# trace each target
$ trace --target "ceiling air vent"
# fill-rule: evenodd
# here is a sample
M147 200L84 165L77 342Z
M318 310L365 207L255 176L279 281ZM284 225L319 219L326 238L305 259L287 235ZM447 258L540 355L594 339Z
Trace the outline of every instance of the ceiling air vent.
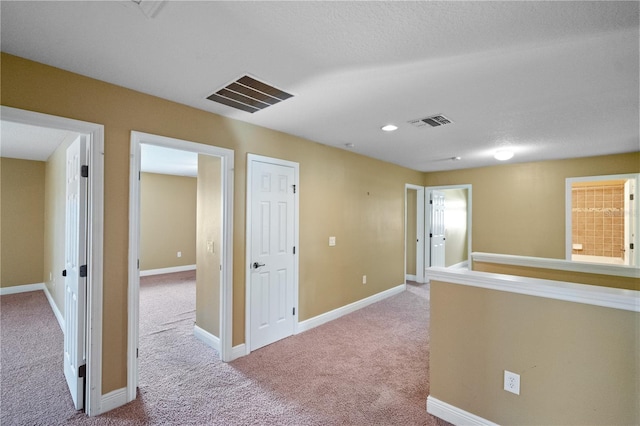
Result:
M245 75L207 97L207 99L241 110L251 113L261 110L294 96L272 86Z
M416 127L424 127L428 125L432 127L436 127L452 123L452 121L443 115L436 115L428 117L414 120L410 120L409 123Z

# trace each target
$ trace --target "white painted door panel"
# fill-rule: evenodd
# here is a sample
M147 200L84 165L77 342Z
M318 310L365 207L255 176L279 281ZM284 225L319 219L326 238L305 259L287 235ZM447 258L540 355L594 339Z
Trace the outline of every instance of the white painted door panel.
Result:
M294 217L295 206L294 199L294 171L292 167L255 161L252 166L251 225L251 306L251 336L250 341L251 351L293 334L294 328L294 232L295 228Z
M82 135L67 149L66 182L65 268L66 274L65 280L64 367L64 373L71 393L75 408L79 410L84 408L84 370L86 362L85 343L86 275L86 219L87 197L87 179L81 176L81 167L86 164L86 141Z
M445 196L443 192L439 191L432 191L430 204L431 210L430 251L430 266L445 267L445 223L444 219L445 213Z

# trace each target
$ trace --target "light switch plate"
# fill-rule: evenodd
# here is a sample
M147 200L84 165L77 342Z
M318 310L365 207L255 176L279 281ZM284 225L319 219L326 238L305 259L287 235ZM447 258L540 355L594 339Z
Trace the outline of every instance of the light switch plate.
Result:
M335 246L336 244L336 237L334 236L330 236L329 239L329 246Z

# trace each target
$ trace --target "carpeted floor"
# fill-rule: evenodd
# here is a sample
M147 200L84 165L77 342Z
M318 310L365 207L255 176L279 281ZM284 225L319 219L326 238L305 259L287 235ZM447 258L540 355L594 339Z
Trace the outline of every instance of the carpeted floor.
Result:
M324 325L265 347L229 364L219 362L217 353L193 337L193 322L195 318L195 276L193 272L142 278L140 298L140 360L138 400L97 417L90 418L73 410L62 372L62 335L42 291L0 297L2 343L0 421L2 425L68 424L125 425L206 425L447 425L426 413L425 403L429 387L428 375L429 321L428 285L409 285L407 291Z

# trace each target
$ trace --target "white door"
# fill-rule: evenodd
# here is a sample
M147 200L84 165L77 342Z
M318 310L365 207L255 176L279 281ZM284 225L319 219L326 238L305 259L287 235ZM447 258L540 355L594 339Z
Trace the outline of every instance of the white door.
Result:
M293 167L251 160L251 198L250 203L251 213L250 258L250 350L254 350L291 335L294 331L295 303L294 297L295 285L294 249L295 217L295 171Z
M86 277L87 273L86 258L86 219L87 197L87 178L83 177L83 165L87 164L86 142L82 135L67 149L66 184L65 275L65 303L64 312L65 316L64 333L64 372L76 410L84 409L84 380L86 363L85 344Z
M445 224L444 220L445 214L445 196L443 192L439 191L431 191L431 197L430 201L431 213L430 246L430 266L445 267Z

